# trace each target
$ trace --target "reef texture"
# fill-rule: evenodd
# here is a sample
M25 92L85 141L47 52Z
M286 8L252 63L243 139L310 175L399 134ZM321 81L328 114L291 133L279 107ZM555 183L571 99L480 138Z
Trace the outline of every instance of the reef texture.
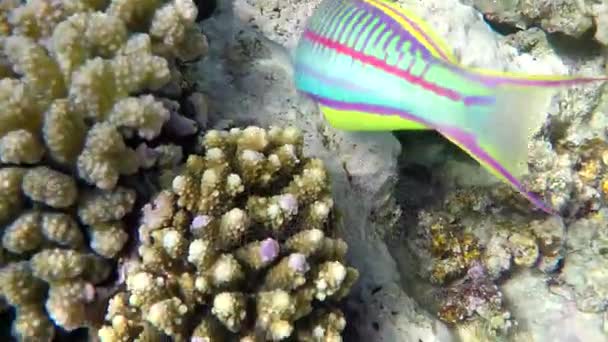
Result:
M214 58L199 63L193 77L214 74L201 83L202 90L210 92L213 107L224 109L234 121L297 123L305 132L310 149L323 156L334 181L336 204L346 211L349 230L344 234L353 263L362 274L355 292L359 300L350 307L360 316L351 319L358 339L377 341L514 341L605 340L604 273L597 267L605 261L598 243L601 227L606 227L603 209L606 205L606 91L601 83L563 89L547 109L547 120L540 125L530 145L529 172L524 179L527 186L560 211L562 218L548 218L536 212L521 196L479 167L458 148L432 134L399 134L401 147L390 134L346 133L327 126L314 106L297 97L290 83L289 50L294 47L305 21L319 1L311 0L278 2L270 0L238 0L222 9L218 17L203 24L213 41ZM421 15L449 45L464 65L498 70L538 74L577 74L597 76L606 74L604 56L586 32L597 26L596 39L605 34L605 11L585 8L577 12L566 25L553 28L570 36L550 35L536 27L503 36L489 26L479 11L456 0L400 0L395 2ZM566 1L520 1L511 3L545 9L532 25L544 27L540 21L552 17ZM238 103L229 100L237 94L244 100Z
M228 341L238 337L243 341L277 341L295 337L300 341L339 341L346 323L344 314L335 304L347 295L358 277L358 270L346 265L347 244L341 239L335 237L337 224L328 174L321 159L303 157L302 151L303 136L295 127L265 129L253 126L244 129L234 128L228 131L209 130L202 139L204 155L190 155L181 171L172 181L171 189L160 192L152 202L144 207L139 232L138 259L125 264L124 273L126 289L116 294L110 301L106 317L107 325L101 328L98 334L101 341L155 340L167 335L176 341Z
M143 1L133 0L65 1L34 0L21 2L8 0L0 3L0 158L0 233L2 240L0 251L0 296L16 309L17 316L13 324L13 336L20 340L52 341L54 328L51 321L68 331L91 324L84 308L95 300L95 285L107 278L111 270L110 259L115 259L129 238L122 219L135 207L136 191L119 183L121 176L134 175L141 168L163 167L180 162L182 152L180 146L153 141L164 130L192 134L197 130L195 121L179 115L179 105L156 94L167 93L179 75L177 62L195 59L206 53L206 39L196 25L197 9L192 1ZM192 127L183 129L186 122Z
M532 26L538 26L550 33L560 32L577 38L594 29L596 25L600 27L600 31L605 30L604 23L606 19L605 6L602 1L592 0L556 0L552 1L536 0L470 0L466 2L471 3L485 15L489 20L510 25L522 29L526 29Z
M599 254L596 243L602 244L600 225L606 225L605 210L608 200L606 177L608 149L606 103L608 92L603 84L572 87L561 91L547 110L547 119L529 145L529 173L523 178L527 186L560 212L561 217L545 217L534 212L530 205L508 186L499 183L454 147L431 135L417 141L410 137L402 138L404 150L409 151L421 145L426 146L414 153L404 153L401 158L404 168L400 190L408 194L420 188L425 197L417 200L401 194L401 203L410 214L407 221L411 229L405 234L408 247L407 255L417 262L401 262L408 271L419 273L437 288L420 296L419 300L429 300L441 319L452 325L461 339L469 341L502 339L535 341L554 340L563 341L569 338L596 340L605 339L605 296L605 286L599 285L606 276L596 265L605 263L604 256ZM573 46L571 41L549 40L545 32L536 27L499 38L499 42L504 50L514 49L517 55L508 69L540 74L574 74L599 76L605 74L605 58L594 42L580 41ZM423 180L411 172L413 165L425 169L431 179ZM530 300L532 288L543 300ZM427 188L432 184L442 190L431 193Z
M527 270L535 270L550 277L558 271L567 253L565 242L567 241L566 228L563 220L557 217L533 220L523 217L493 217L480 214L463 204L475 199L475 194L461 191L449 196L440 206L420 211L416 228L408 234L408 246L419 274L436 288L426 294L435 296L432 300L438 306L437 314L440 319L459 328L459 324L476 321L475 325L477 330L489 339L501 338L511 333L517 322L506 303L500 286L508 279L519 272Z
M348 262L359 271L360 276L347 300L345 313L349 323L345 329L344 341L451 341L452 337L445 324L426 311L406 294L401 283L401 275L384 239L385 231L394 231L400 211L391 195L397 180L397 159L401 150L400 144L392 134L384 132L366 133L347 132L332 129L319 114L316 104L303 97L294 88L290 50L284 46L293 47L297 41L305 17L311 13L320 0L285 1L279 4L275 1L238 0L219 3L214 15L201 23L204 32L209 38L209 56L195 63L184 74L187 79L197 80L197 89L208 95L210 125L269 125L298 126L305 138L304 151L321 159L331 176L334 204L341 214L344 224L342 237L348 244Z

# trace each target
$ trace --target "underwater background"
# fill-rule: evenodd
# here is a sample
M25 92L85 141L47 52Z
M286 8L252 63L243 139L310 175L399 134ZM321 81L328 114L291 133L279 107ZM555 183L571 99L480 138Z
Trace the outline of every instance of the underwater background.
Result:
M546 119L529 143L528 171L522 182L560 213L554 217L535 210L521 196L440 135L431 131L347 132L330 127L315 104L294 88L293 52L307 21L322 0L0 0L0 341L335 341L608 341L608 92L602 82L565 88L551 101ZM433 28L463 65L530 74L607 76L608 2L603 0L398 0L391 2L415 12Z

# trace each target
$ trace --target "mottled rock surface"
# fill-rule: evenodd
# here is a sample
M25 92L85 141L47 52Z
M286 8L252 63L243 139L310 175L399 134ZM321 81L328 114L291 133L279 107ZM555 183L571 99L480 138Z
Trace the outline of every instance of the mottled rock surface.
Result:
M202 91L210 95L209 116L211 125L231 126L231 122L240 123L297 125L305 134L306 149L323 158L333 177L334 196L344 218L344 236L349 245L350 260L361 272L348 319L353 340L372 341L426 341L478 340L484 334L468 326L452 330L437 318L433 298L438 292L419 277L421 251L414 248L421 229L416 220L399 220L401 209L406 210L405 217L415 217L420 208L432 209L432 203L442 210L458 208L461 203L442 204L440 200L460 190L471 191L472 210L468 211L461 224L483 244L489 244L502 221L511 220L526 226L535 216L525 204L517 215L510 210L518 195L506 187L497 186L498 182L453 146L431 135L400 134L400 142L391 133L347 133L328 127L314 105L295 91L292 81L291 55L306 19L321 0L238 0L221 2L218 13L202 25L210 41L210 57L192 68L190 78L197 78ZM544 74L580 73L587 75L602 74L603 57L595 51L579 50L576 55L556 48L543 32L535 29L504 37L493 31L474 7L461 4L458 0L399 0L400 4L409 7L426 19L449 44L463 64L497 70ZM599 85L564 90L547 110L547 120L530 146L530 174L526 180L535 191L544 192L550 202L570 215L590 205L597 208L602 205L597 187L585 181L574 168L581 162L580 151L592 141L605 138L605 110L595 105L605 97ZM535 262L534 256L516 252L521 266L514 268L499 286L518 329L513 336L531 341L568 341L574 338L593 341L603 337L597 323L602 321L602 314L582 314L573 307L574 301L557 298L546 284L556 276L552 273L559 258L542 254L533 271L528 271L528 265ZM411 168L417 165L432 171L432 184L412 177ZM527 246L528 234L503 237L518 247ZM558 323L576 317L576 327ZM537 303L529 300L533 289ZM549 303L545 308L539 305L545 300ZM499 269L502 261L493 259ZM564 220L567 228L572 220ZM498 196L489 196L496 189Z

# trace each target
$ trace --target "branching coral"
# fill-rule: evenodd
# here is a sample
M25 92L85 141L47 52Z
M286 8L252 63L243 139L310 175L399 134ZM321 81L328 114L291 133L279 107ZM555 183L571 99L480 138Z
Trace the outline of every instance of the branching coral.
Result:
M283 340L294 336L303 341L339 340L346 321L335 303L346 296L359 273L345 264L346 242L332 236L336 233L328 175L321 160L302 157L302 134L294 128L273 128L266 130L256 127L226 131L211 130L203 138L204 156L190 155L182 172L173 179L172 189L160 192L152 202L144 207L139 233L139 261L128 266L126 273L126 290L115 295L110 302L106 317L107 324L98 333L102 341L121 341L168 336L178 341L223 341L230 337L240 337L242 341Z
M84 305L95 299L95 285L106 278L110 270L109 259L116 258L128 239L122 220L134 207L136 192L120 184L121 176L134 174L141 168L174 166L182 157L181 147L172 144L164 145L152 141L179 111L157 95L178 73L176 62L197 58L206 52L206 41L195 22L197 8L191 0L161 1L115 0L31 0L27 1L3 1L0 5L0 154L0 232L2 239L2 253L9 256L0 258L0 297L16 308L17 315L12 334L20 340L49 340L53 338L51 321L68 331L89 324ZM13 295L20 287L31 293L24 301Z

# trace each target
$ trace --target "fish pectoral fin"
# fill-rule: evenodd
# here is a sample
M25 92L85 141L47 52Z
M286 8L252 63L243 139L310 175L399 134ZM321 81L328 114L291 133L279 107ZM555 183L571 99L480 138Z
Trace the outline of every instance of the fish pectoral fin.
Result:
M349 131L383 131L406 130L429 130L430 128L418 122L402 118L398 114L392 115L382 115L371 113L349 110L340 110L322 105L318 106L326 119L332 127Z

